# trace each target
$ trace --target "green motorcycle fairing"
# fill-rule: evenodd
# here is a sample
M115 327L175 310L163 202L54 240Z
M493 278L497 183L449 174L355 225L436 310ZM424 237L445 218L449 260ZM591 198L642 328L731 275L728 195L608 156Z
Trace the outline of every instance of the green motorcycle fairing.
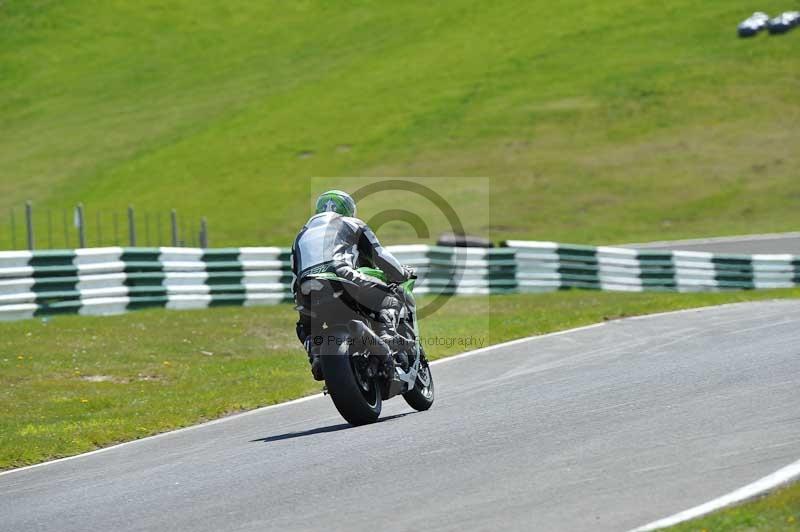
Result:
M365 275L373 277L384 283L388 283L388 279L383 271L377 268L365 267L361 267L356 270ZM347 280L342 279L332 272L323 272L310 275L308 277L317 279L340 280L347 282ZM412 293L415 283L415 279L409 279L399 284L408 295Z
M388 280L385 274L382 270L376 268L366 267L361 267L356 270L363 274L374 277L385 283L388 283ZM399 284L406 292L410 294L413 290L415 283L415 279L409 279Z

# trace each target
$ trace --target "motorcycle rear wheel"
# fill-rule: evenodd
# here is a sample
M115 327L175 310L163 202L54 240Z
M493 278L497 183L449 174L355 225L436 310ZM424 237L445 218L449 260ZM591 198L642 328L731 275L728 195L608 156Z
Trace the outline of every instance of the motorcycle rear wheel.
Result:
M328 392L335 406L344 419L354 426L358 426L375 422L379 417L382 407L382 397L376 381L363 376L358 367L360 357L351 356L347 343L342 343L336 351L322 352L320 359L322 365Z

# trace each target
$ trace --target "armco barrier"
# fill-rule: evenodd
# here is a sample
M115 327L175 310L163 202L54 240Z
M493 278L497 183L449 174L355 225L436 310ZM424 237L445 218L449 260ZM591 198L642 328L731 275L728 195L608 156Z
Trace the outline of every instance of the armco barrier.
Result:
M182 248L129 248L113 247L70 250L0 252L0 321L61 313L112 314L151 306L181 309L225 305L266 305L291 300L290 252L287 248L263 247L206 249ZM800 257L789 255L725 255L680 251L657 251L559 244L550 242L507 241L499 248L458 248L417 245L389 246L400 261L416 268L420 275L418 293L479 294L544 291L574 288L633 291L698 291L790 287L800 285Z

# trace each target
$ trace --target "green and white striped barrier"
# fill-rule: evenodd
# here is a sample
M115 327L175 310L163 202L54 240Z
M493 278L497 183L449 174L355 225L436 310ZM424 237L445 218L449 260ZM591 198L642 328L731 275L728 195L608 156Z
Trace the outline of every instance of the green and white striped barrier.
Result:
M134 248L113 247L69 250L0 252L0 321L64 313L95 315L120 313L135 309L153 307L184 309L223 305L267 305L291 300L290 250L286 248L260 247L206 249L184 248ZM421 294L488 294L546 291L575 288L630 291L702 291L791 287L800 285L800 257L789 255L728 255L682 251L658 251L509 240L497 248L466 248L419 245L389 246L399 261L417 268L420 278L416 291Z
M766 288L782 288L800 285L800 256L759 254L747 255L714 254L705 252L644 250L615 247L598 247L560 244L552 242L512 241L503 242L506 247L515 251L517 289L523 292L570 288L633 291L678 291L682 292Z
M514 292L517 286L514 250L503 248L465 248L421 245L387 246L401 263L409 265L416 269L420 278L416 284L415 293L422 294L437 294L442 293L464 295L472 295Z
M73 313L93 315L121 313L130 310L149 307L184 308L201 308L216 305L248 305L271 304L291 300L289 290L291 278L289 251L282 248L232 248L228 249L156 248L126 248L115 247L52 251L0 252L0 319L19 319L42 315Z

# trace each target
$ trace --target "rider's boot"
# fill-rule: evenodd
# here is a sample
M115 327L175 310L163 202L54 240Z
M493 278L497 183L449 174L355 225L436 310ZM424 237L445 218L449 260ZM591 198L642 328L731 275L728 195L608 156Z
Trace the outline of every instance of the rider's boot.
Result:
M309 361L311 365L311 372L314 380L319 381L324 381L324 376L322 366L319 354L310 354L309 357Z
M324 376L320 358L319 349L312 344L310 336L304 343L307 352L313 378L317 381L320 381L324 380Z
M376 331L378 336L387 347L391 355L391 359L405 371L408 368L409 364L408 358L405 352L404 339L399 334L392 334L388 328L383 328L379 323L376 327Z
M405 350L406 339L397 332L398 312L393 308L383 308L379 314L379 318L376 322L376 332L381 339L390 349L392 357L403 370L407 370L409 363Z

